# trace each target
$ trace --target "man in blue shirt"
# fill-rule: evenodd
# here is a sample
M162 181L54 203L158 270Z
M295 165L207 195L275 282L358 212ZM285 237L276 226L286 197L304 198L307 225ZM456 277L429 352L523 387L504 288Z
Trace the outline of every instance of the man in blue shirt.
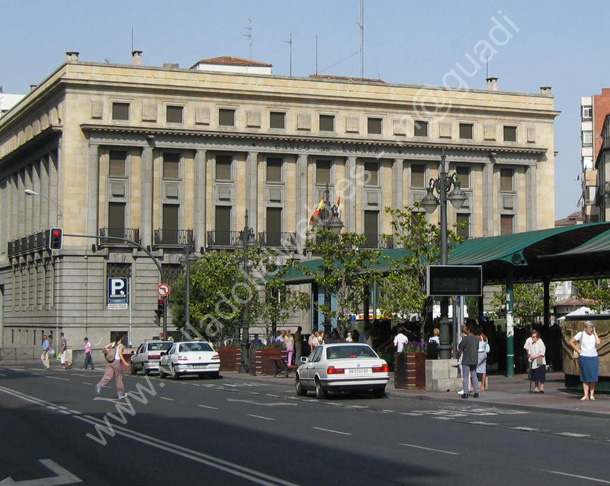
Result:
M50 368L49 357L49 352L50 344L47 335L43 335L42 348L41 360L43 365L46 369Z

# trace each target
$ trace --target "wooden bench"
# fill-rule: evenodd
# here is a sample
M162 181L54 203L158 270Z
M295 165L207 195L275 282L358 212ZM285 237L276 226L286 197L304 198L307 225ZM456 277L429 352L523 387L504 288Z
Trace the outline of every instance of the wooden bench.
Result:
M273 359L276 368L274 377L275 376L276 378L279 374L284 373L285 377L288 377L290 372L296 370L297 366L292 365L288 365L283 359L274 358L276 359Z

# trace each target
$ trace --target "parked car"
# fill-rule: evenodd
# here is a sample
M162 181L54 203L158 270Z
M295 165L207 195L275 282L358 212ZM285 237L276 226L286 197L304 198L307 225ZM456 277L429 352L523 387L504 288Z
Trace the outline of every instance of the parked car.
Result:
M135 353L131 355L130 367L131 369L131 374L137 374L138 371L142 371L144 375L148 375L151 371L158 372L159 370L159 363L162 352L167 352L173 343L174 342L168 341L152 340L154 341L146 341L140 345Z
M336 343L322 345L316 348L312 355L307 358L302 358L302 364L297 368L295 382L296 394L300 396L306 395L308 391L315 391L316 398L326 398L329 391L371 391L376 398L382 398L385 394L385 388L389 380L389 368L387 362L379 357L369 345L354 343Z
M166 353L161 355L159 372L162 379L167 375L177 380L181 375L196 374L200 377L209 376L215 378L219 378L220 362L220 358L218 354L210 343L201 341L186 342L174 343Z

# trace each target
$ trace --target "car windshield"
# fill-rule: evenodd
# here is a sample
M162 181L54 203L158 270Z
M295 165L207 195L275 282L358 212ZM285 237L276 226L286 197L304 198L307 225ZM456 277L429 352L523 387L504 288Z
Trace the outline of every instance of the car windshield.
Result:
M172 343L168 342L169 343L149 343L148 348L149 351L166 351L171 347Z
M213 348L208 343L200 342L193 342L189 343L182 343L180 346L180 352L188 352L213 351Z
M342 346L334 346L327 349L327 360L338 359L361 358L376 358L378 357L375 353L370 347L366 346L346 345Z

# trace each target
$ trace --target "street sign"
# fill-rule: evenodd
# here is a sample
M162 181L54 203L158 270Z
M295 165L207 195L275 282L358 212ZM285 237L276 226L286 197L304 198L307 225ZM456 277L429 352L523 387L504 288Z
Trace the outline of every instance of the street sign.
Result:
M123 310L129 308L129 278L123 277L113 277L108 279L108 297L107 308L110 310Z
M164 297L166 297L170 294L171 290L169 284L163 283L158 286L158 292L159 296Z
M427 296L457 296L461 295L482 296L482 267L474 265L429 265L427 271Z

